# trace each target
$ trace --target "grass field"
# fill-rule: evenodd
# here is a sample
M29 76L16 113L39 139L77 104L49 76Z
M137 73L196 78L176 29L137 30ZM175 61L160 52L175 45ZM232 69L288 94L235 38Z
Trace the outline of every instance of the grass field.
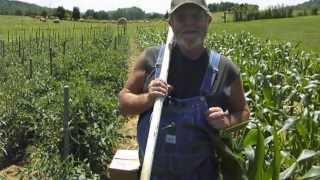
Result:
M282 41L287 41L291 42L295 44L301 42L300 47L306 50L310 50L319 53L320 51L320 16L307 16L305 17L301 17L281 19L261 20L253 21L249 22L227 23L228 24L220 23L219 19L216 20L219 22L211 24L210 32L215 32L219 34L225 31L228 32L235 33L243 31L250 32L254 35L263 39L266 39Z
M299 46L303 49L308 51L312 51L318 53L320 52L320 16L311 16L291 18L282 19L260 20L248 22L228 23L226 24L222 23L221 13L212 15L214 18L210 28L210 32L214 32L219 34L225 32L237 33L243 31L250 32L254 35L260 38L280 41L291 42L295 44L299 43ZM54 24L51 20L45 23L41 22L37 19L27 17L5 16L0 16L0 24L4 24L0 28L0 39L6 40L9 30L11 34L23 29L23 28L28 29L35 28L35 27L60 29L61 30L66 29L70 29L73 27L77 27L104 26L104 23L93 23L67 22L61 22L58 24ZM132 26L136 27L136 24L133 24Z
M7 40L8 34L9 31L9 36L11 36L18 33L18 34L22 34L25 29L26 33L31 32L34 30L42 29L42 30L46 29L62 31L68 31L67 33L74 33L69 31L73 29L78 30L93 27L105 27L106 25L102 23L92 23L65 21L59 21L61 22L56 24L51 20L47 20L47 22L42 22L37 18L26 17L18 16L0 16L0 40Z

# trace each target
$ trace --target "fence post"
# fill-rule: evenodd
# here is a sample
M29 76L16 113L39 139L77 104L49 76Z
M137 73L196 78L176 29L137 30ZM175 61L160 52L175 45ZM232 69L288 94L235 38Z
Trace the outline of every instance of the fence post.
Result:
M65 39L63 42L63 53L64 57L66 53L66 43L67 43Z
M18 52L20 58L21 56L21 44L20 35L18 38Z
M49 54L50 68L50 73L51 77L53 74L53 70L52 57L53 59L52 54L52 49L50 46L49 50Z
M70 152L70 141L69 124L68 126L69 120L69 86L64 86L64 124L63 130L64 136L64 144L63 153L63 157L65 160L68 156Z
M32 58L30 58L29 61L29 79L32 79L33 73L33 67Z
M3 57L7 56L6 55L6 51L5 42L3 39L3 48L2 46L3 50Z
M117 43L118 39L117 41L117 35L115 35L114 40L114 49L117 49Z
M21 63L24 64L25 58L25 49L23 47L22 52Z
M84 38L82 33L81 38L81 50L85 49L84 48Z
M29 53L31 56L32 52L32 43L33 39L32 35L29 35Z
M5 57L5 41L3 39L2 44L2 57Z

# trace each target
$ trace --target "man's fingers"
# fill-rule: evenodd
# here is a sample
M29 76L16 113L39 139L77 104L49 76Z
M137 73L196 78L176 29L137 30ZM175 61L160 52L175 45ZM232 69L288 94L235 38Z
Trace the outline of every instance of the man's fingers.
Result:
M211 107L211 109L210 107L206 113L206 116L209 116L214 113L218 113L223 112L224 113L222 109L223 108L217 107Z
M154 98L163 96L167 95L162 92L158 91L154 91L149 94Z
M208 115L208 119L214 119L212 120L216 119L219 119L224 118L226 114L222 111L223 112L217 112L211 113Z
M154 93L157 95L165 96L169 94L169 92L171 92L173 88L172 86L161 80L157 79L156 80L152 80L149 85L148 88L149 93L153 93L154 95L153 91L154 92L155 91L158 93Z
M222 108L218 107L211 107L211 109L210 107L208 111L211 112L216 112L223 111Z
M160 86L158 85L163 86L167 86L167 83L161 80L158 79L154 80L153 80L149 83L156 86Z
M160 80L154 80L150 82L149 87L159 87L168 88L168 85L164 82Z
M148 90L151 92L158 91L156 92L161 92L165 94L169 91L165 88L163 87L152 87Z
M168 86L168 94L172 92L173 90L173 86L169 85Z

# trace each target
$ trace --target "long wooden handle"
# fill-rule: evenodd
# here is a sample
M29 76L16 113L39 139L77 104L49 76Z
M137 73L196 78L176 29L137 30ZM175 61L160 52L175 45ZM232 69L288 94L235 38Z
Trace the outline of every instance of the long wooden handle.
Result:
M156 142L157 140L159 124L160 121L163 104L165 98L164 97L160 97L156 99L153 109L153 112L151 118L149 131L146 148L144 158L142 169L141 173L140 180L150 180L151 173L154 156ZM166 82L167 80L169 67L170 57L170 50L172 45L173 39L173 32L170 26L169 27L163 58L160 74L160 79Z

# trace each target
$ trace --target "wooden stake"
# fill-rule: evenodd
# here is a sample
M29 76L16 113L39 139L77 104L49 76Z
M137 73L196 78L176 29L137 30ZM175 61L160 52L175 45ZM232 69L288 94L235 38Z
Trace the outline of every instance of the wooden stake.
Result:
M21 44L20 35L18 38L18 52L20 58L21 56Z
M2 46L3 50L3 57L7 56L6 55L6 49L5 45L6 47L5 42L3 39L3 48Z
M85 49L84 48L84 38L82 33L81 38L81 50Z
M64 141L63 158L65 159L67 158L70 152L70 142L69 125L68 126L69 118L69 86L64 86L64 125L63 129L64 137Z
M50 74L52 77L53 73L53 69L52 58L53 60L52 53L52 49L50 46L49 50L49 54L50 68Z
M24 64L25 58L25 50L23 46L22 52L21 63Z
M5 40L3 40L2 43L2 57L5 57Z
M33 73L33 67L32 58L30 58L29 61L29 79L32 79Z
M63 42L63 54L65 57L66 49L66 43L67 43L65 39Z

